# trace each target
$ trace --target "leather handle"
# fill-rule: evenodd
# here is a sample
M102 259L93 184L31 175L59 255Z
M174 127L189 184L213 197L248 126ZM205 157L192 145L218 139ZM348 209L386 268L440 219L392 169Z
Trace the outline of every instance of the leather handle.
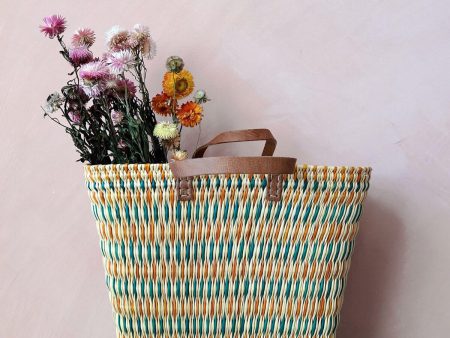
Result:
M169 163L170 168L176 180L177 188L177 195L179 200L186 201L194 199L194 190L192 184L192 177L197 176L211 174L268 174L267 178L266 199L270 201L280 201L282 196L282 183L284 175L293 173L295 169L296 158L263 156L264 157L216 157L189 159L178 161L173 161Z
M238 142L259 141L263 140L266 141L262 154L262 156L272 156L275 150L277 142L270 130L266 129L248 129L244 130L228 131L220 134L215 137L207 143L199 147L193 154L192 158L202 158L205 152L208 147L213 145L220 144Z
M296 158L280 157L262 156L264 157L211 157L192 159L188 159L180 161L173 161L169 163L170 168L175 178L181 178L204 175L231 174L291 174L295 171Z

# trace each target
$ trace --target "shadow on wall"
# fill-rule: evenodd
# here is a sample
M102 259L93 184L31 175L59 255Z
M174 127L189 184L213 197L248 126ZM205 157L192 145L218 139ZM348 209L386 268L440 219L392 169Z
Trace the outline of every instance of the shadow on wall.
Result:
M341 320L338 330L338 337L349 338L386 338L385 333L379 332L379 328L383 326L385 319L384 313L388 313L389 299L397 290L396 281L399 271L399 264L403 259L404 249L403 244L404 226L393 210L379 200L375 200L368 197L366 201L360 224L360 231L357 238L344 299L344 303L341 314Z

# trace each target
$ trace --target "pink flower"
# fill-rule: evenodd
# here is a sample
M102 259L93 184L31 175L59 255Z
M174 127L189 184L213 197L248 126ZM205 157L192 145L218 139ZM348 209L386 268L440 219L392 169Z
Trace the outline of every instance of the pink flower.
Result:
M106 37L107 43L108 46L111 51L115 52L123 50L128 49L130 48L130 44L129 40L130 34L127 30L122 29L118 26L114 26L106 33Z
M120 98L131 97L135 96L135 95L137 91L136 85L131 81L127 79L120 79L116 81L117 87L115 91Z
M42 33L52 39L53 38L61 34L65 31L66 27L66 19L60 15L51 15L53 16L48 16L43 19L44 23L44 24L40 26L40 29Z
M114 110L111 113L111 118L113 122L114 125L117 125L121 123L123 119L124 115L123 112Z
M92 52L89 51L86 46L81 46L79 47L75 47L69 50L69 57L72 62L75 66L79 66L90 62L93 60L93 56Z
M119 140L118 144L118 148L120 149L124 149L127 148L127 145L124 140L120 139L122 140Z
M81 28L76 31L72 37L72 42L73 46L78 47L84 46L89 47L90 47L94 44L95 40L95 33L92 29L88 28Z
M122 73L130 67L132 66L135 60L130 50L123 50L118 52L114 52L109 55L107 59L107 63L109 66L109 68L113 74L120 74Z
M80 124L82 119L81 118L81 114L79 112L75 111L70 111L69 110L68 115L71 121L75 124Z
M103 62L99 61L93 61L86 64L82 65L79 71L79 75L81 79L86 82L91 82L100 81L107 78L109 75L109 71L105 64Z

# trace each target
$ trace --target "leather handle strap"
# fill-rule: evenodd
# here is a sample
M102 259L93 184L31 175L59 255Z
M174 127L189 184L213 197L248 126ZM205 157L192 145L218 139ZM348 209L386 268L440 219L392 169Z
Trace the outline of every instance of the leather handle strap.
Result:
M277 142L270 130L266 129L248 129L244 130L228 131L220 134L215 137L207 143L199 147L193 154L192 158L202 158L207 148L212 145L237 142L259 141L264 140L266 141L262 154L262 156L272 156L275 150Z
M272 201L277 201L281 200L282 185L283 175L291 174L295 171L296 158L263 156L264 157L216 157L189 159L178 161L173 161L169 163L170 168L177 181L177 194L180 201L193 200L194 196L192 185L192 177L197 176L211 174L268 174L268 182L266 195L266 199Z
M175 178L181 178L204 175L231 174L292 174L295 168L296 158L280 157L262 156L264 157L211 157L192 159L188 159L180 161L173 161L169 163L170 168Z

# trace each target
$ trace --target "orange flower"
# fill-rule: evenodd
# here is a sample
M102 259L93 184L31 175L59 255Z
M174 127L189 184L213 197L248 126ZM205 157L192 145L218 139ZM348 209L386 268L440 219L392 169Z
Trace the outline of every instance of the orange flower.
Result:
M165 73L162 85L164 91L168 96L177 98L178 99L183 98L191 94L194 88L193 76L188 70L182 70L178 73L170 72Z
M200 123L203 116L202 114L203 108L198 104L192 101L189 101L181 105L180 109L177 111L176 115L181 124L186 127L193 127Z
M151 106L154 112L155 112L163 116L167 116L171 115L170 98L168 95L163 92L160 94L158 94L153 97L151 101Z

